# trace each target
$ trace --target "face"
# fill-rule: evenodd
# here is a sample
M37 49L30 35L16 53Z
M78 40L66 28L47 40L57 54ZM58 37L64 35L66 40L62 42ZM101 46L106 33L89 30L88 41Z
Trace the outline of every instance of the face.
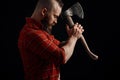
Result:
M57 22L57 20L61 12L61 8L57 3L55 4L54 5L50 12L47 12L47 13L43 19L42 22L45 27L49 30L51 31L52 30L52 26L54 26Z

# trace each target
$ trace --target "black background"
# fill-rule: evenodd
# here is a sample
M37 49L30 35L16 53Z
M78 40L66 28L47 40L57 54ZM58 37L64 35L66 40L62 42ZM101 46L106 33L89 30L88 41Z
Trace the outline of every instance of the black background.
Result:
M110 79L115 80L120 77L119 76L119 66L120 62L119 61L120 55L119 48L120 50L119 43L119 15L119 5L117 1L113 0L67 0L63 0L64 4L64 6L63 10L67 9L69 7L73 4L78 1L80 2L83 8L85 15L84 19L82 20L77 17L78 16L73 16L73 20L82 24L85 30L86 31L82 34L84 35L89 46L92 52L93 52L99 56L99 59L96 61L92 60L86 53L83 48L80 42L77 42L74 53L70 60L65 65L61 65L61 79L64 80L108 80ZM2 42L3 51L1 52L5 57L1 57L1 72L4 73L8 73L8 77L7 75L8 80L23 80L24 76L22 63L19 52L17 46L17 42L19 33L22 27L25 22L25 17L30 17L35 7L37 1L35 0L15 0L13 1L9 0L7 3L7 16L2 16L4 21L6 22L2 24L6 27L3 26L2 30L3 38L0 39L4 40ZM53 29L53 33L55 37L62 41L66 39L66 35L64 21L65 20L59 19L57 24ZM6 64L6 60L7 62L9 64ZM7 57L6 57L6 53L7 53Z

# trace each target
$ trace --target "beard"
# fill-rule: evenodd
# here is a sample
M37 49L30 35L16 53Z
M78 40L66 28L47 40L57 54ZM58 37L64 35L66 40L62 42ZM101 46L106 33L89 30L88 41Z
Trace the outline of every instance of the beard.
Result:
M41 21L42 25L43 25L44 29L45 30L49 33L51 34L52 30L52 26L56 25L54 24L49 24L49 20L50 20L48 16L44 17Z

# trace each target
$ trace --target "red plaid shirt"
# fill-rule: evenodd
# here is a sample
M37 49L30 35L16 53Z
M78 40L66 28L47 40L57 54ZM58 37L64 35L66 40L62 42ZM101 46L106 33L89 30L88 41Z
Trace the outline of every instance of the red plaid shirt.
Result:
M18 41L18 47L20 51L21 57L23 61L23 65L25 73L25 80L58 80L60 72L59 66L61 65L59 64L64 64L65 62L65 56L64 49L59 47L60 43L59 41L55 39L53 35L48 34L47 32L43 30L42 25L38 23L34 20L30 18L26 18L26 23L20 33L20 35Z

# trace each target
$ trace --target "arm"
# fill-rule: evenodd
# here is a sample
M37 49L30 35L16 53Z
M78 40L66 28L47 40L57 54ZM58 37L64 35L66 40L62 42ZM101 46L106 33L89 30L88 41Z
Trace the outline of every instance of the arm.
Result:
M73 36L71 36L68 40L64 46L61 47L65 50L65 63L69 60L73 53L75 45L77 41L77 38Z
M73 53L75 45L77 41L81 36L81 35L84 30L83 31L82 26L77 23L76 23L72 29L70 29L67 25L67 30L69 37L69 38L66 43L66 44L61 47L65 50L65 62L67 62L69 60Z

